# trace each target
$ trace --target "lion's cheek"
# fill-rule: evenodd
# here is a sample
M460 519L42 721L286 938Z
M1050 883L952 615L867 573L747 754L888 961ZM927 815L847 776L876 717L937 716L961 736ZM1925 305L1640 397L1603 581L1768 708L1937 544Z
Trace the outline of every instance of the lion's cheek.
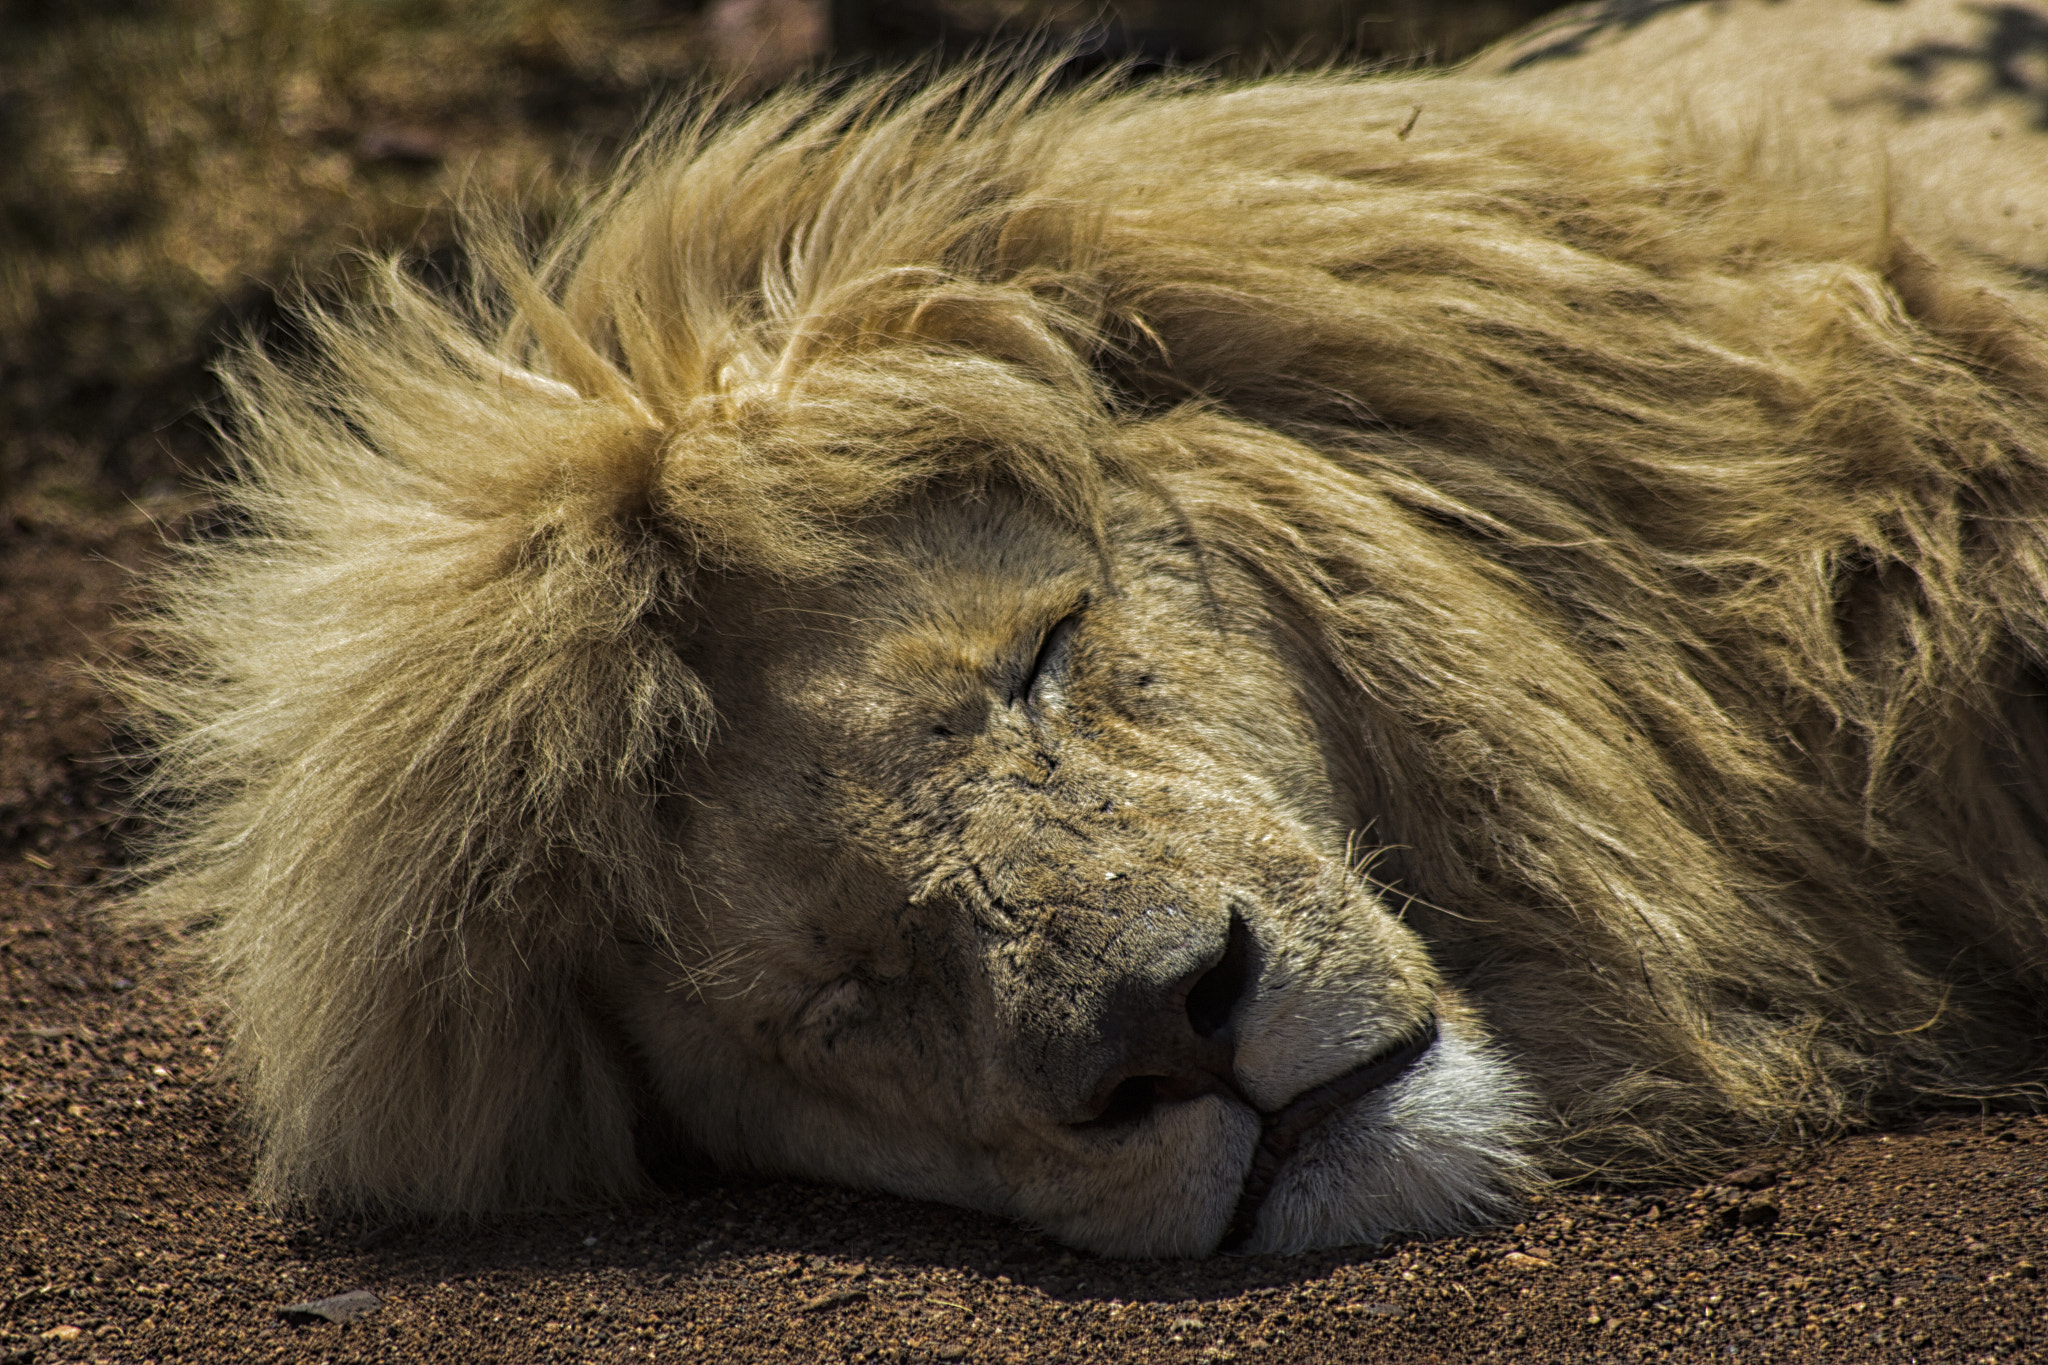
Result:
M913 1052L882 1050L847 1062L835 1086L763 1057L711 1019L670 1017L641 1035L657 1103L683 1136L721 1169L819 1179L1003 1212L1009 1208L987 1147L959 1116L977 1108L959 1087L945 1084L941 1067L916 1075L885 1064ZM951 1123L939 1120L941 1112L956 1116Z
M1009 1193L1002 1211L1039 1226L1053 1236L1080 1249L1107 1256L1205 1256L1214 1250L1230 1223L1261 1129L1256 1114L1218 1095L1169 1106L1114 1143L1091 1152L1077 1151L1072 1142L1040 1142L1024 1132L1015 1133L1007 1150L995 1152L995 1164Z

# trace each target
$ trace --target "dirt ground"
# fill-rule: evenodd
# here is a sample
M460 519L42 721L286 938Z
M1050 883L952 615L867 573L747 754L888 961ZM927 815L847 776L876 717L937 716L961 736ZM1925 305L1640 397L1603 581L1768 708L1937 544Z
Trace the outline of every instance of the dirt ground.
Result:
M1032 1362L1735 1360L1741 1361L2048 1361L2048 1115L1950 1114L1810 1150L1758 1152L1752 1165L1701 1188L1557 1191L1530 1204L1522 1223L1463 1238L1277 1257L1138 1263L1081 1257L1024 1228L947 1208L793 1183L733 1181L638 1205L450 1230L322 1225L250 1206L234 1085L218 1074L219 1021L156 971L162 947L112 930L101 915L127 854L108 705L78 666L124 645L112 616L163 539L148 508L110 517L22 499L0 519L0 1345L0 1365L46 1362L818 1360ZM355 1291L369 1310L346 1325L280 1309Z

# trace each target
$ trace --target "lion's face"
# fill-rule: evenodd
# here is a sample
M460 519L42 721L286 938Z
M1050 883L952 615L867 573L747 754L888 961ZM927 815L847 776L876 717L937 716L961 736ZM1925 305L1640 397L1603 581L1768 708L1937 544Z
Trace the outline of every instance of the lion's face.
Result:
M878 527L870 568L833 586L797 592L738 580L707 588L700 625L680 646L713 691L721 726L675 808L694 903L676 908L681 956L647 950L626 968L629 1025L677 1134L721 1163L851 1182L1018 1215L1090 1250L1128 1254L1203 1254L1231 1237L1258 1249L1336 1243L1461 1223L1497 1204L1521 1171L1507 1144L1522 1115L1514 1082L1360 866L1353 843L1367 818L1333 780L1301 682L1312 663L1248 575L1200 558L1171 520L1131 501L1103 551L1017 499L974 495Z

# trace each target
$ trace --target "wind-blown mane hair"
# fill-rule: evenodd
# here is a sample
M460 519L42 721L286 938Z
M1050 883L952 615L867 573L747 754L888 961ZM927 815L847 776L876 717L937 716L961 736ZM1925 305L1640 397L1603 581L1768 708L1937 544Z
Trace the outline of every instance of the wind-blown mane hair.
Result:
M1892 233L1881 200L1753 152L1655 142L1557 113L1476 77L1302 75L1242 87L1180 79L1049 92L1047 75L1002 71L775 97L740 115L666 124L537 266L479 228L495 301L455 308L392 265L361 304L312 315L317 360L234 359L236 474L221 490L248 533L188 547L153 622L162 661L127 684L154 718L166 836L134 913L183 926L230 994L270 1193L458 1212L633 1189L637 1085L600 987L623 943L693 961L690 879L665 831L688 799L680 759L722 722L671 640L706 628L700 586L719 575L805 580L857 570L879 513L968 484L1006 484L1098 538L1121 497L1166 498L1208 557L1248 569L1314 655L1303 681L1342 777L1376 815L1374 871L1549 1104L1560 1165L1657 1166L1793 1125L1819 1131L1918 1093L1998 1083L2037 1058L2048 963L2048 306L1993 265Z

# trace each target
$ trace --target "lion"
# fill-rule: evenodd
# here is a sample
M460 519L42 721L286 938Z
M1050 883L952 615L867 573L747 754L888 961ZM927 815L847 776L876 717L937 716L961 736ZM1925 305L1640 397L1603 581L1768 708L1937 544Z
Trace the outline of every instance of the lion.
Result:
M162 841L131 913L182 933L227 1000L267 1199L286 1206L438 1218L630 1198L705 1168L801 1176L989 1210L1107 1256L1276 1252L1481 1226L1550 1179L1695 1170L1752 1142L1824 1135L1922 1102L2022 1090L2042 1067L2048 925L2048 305L1998 221L1949 228L1913 179L1840 152L1893 106L1740 126L1666 96L1689 57L1646 59L1629 87L1628 36L1610 48L1440 72L1060 82L1030 64L788 91L731 115L680 114L650 136L578 222L535 256L479 229L490 286L455 304L391 262L361 302L307 312L311 356L239 355L226 533L184 546L150 621L156 661L128 681L150 720ZM1806 18L1809 45L1857 4L1739 2L1707 15L1730 28ZM2039 161L2004 161L2015 194L2041 191Z

